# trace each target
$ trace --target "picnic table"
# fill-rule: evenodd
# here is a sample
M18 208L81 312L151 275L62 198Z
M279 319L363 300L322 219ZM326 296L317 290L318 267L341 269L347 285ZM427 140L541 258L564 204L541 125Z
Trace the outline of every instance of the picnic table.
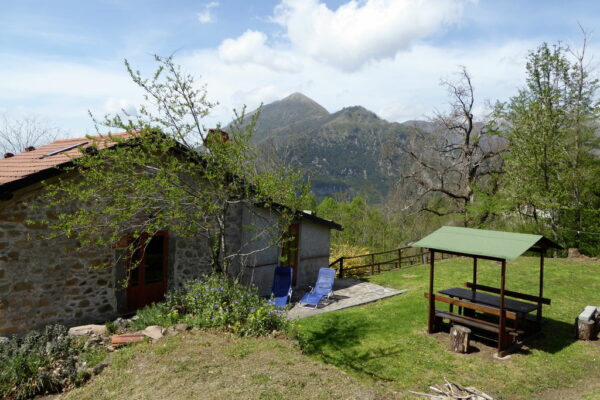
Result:
M446 295L452 298L458 298L462 300L466 300L478 304L482 304L499 309L501 300L499 296L487 293L470 290L465 288L456 287L439 291L439 293ZM505 298L505 309L514 312L519 315L519 318L523 318L529 313L538 309L538 305L517 300Z

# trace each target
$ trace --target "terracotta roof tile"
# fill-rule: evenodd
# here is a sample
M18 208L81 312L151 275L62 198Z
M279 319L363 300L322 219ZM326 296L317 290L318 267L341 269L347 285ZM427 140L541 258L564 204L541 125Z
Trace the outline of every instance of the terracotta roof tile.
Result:
M41 146L32 151L19 153L12 157L0 159L0 186L4 184L16 181L38 172L57 167L83 155L78 149L82 146L90 146L95 140L100 148L106 148L114 146L116 142L110 139L114 137L125 138L131 134L126 132L120 133L102 136L65 139L56 141L47 145Z

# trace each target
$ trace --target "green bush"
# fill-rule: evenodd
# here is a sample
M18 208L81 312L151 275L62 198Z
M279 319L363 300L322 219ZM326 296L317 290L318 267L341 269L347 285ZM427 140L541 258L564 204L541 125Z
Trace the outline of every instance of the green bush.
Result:
M245 287L222 275L214 274L203 280L190 281L185 285L185 289L169 293L165 301L140 310L138 317L134 322L134 328L141 329L149 325L169 326L178 323L184 323L198 327L218 327L242 336L260 336L275 331L287 330L289 324L285 311L277 308L259 296L255 289Z
M39 394L56 393L75 386L88 378L90 374L83 371L82 365L78 363L79 356L84 352L83 343L69 336L67 328L61 325L48 325L43 333L34 331L22 338L13 338L6 342L0 344L0 398L7 399L27 399Z

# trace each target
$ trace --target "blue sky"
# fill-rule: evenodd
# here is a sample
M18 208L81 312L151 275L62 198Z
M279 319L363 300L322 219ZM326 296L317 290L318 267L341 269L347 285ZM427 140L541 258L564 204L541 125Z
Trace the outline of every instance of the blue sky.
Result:
M1 1L0 23L0 112L16 118L29 113L39 114L71 136L93 132L87 109L99 114L116 111L123 107L133 111L141 99L140 93L129 80L122 63L124 58L147 73L153 69L152 54L166 55L176 52L176 61L206 84L210 99L220 102L206 124L230 121L232 110L246 104L251 108L301 90L331 111L352 105L361 104L387 119L397 121L423 118L444 106L447 97L439 85L440 78L450 77L459 65L466 65L473 77L482 113L485 100L507 99L523 83L525 55L542 41L555 42L559 40L575 45L580 42L579 22L588 30L595 31L600 23L600 1L484 0L382 0L174 1ZM593 37L590 49L599 58L597 41Z

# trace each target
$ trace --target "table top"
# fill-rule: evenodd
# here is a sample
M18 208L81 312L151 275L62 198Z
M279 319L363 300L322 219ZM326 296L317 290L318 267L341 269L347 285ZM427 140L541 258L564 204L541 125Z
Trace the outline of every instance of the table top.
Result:
M470 289L467 289L458 287L456 288L452 288L439 291L439 293L444 294L451 297L455 297L473 302L474 303L484 304L493 307L500 308L500 296L495 295L479 291L474 292ZM519 313L528 313L537 309L538 305L517 300L511 299L505 297L505 309L511 311Z

